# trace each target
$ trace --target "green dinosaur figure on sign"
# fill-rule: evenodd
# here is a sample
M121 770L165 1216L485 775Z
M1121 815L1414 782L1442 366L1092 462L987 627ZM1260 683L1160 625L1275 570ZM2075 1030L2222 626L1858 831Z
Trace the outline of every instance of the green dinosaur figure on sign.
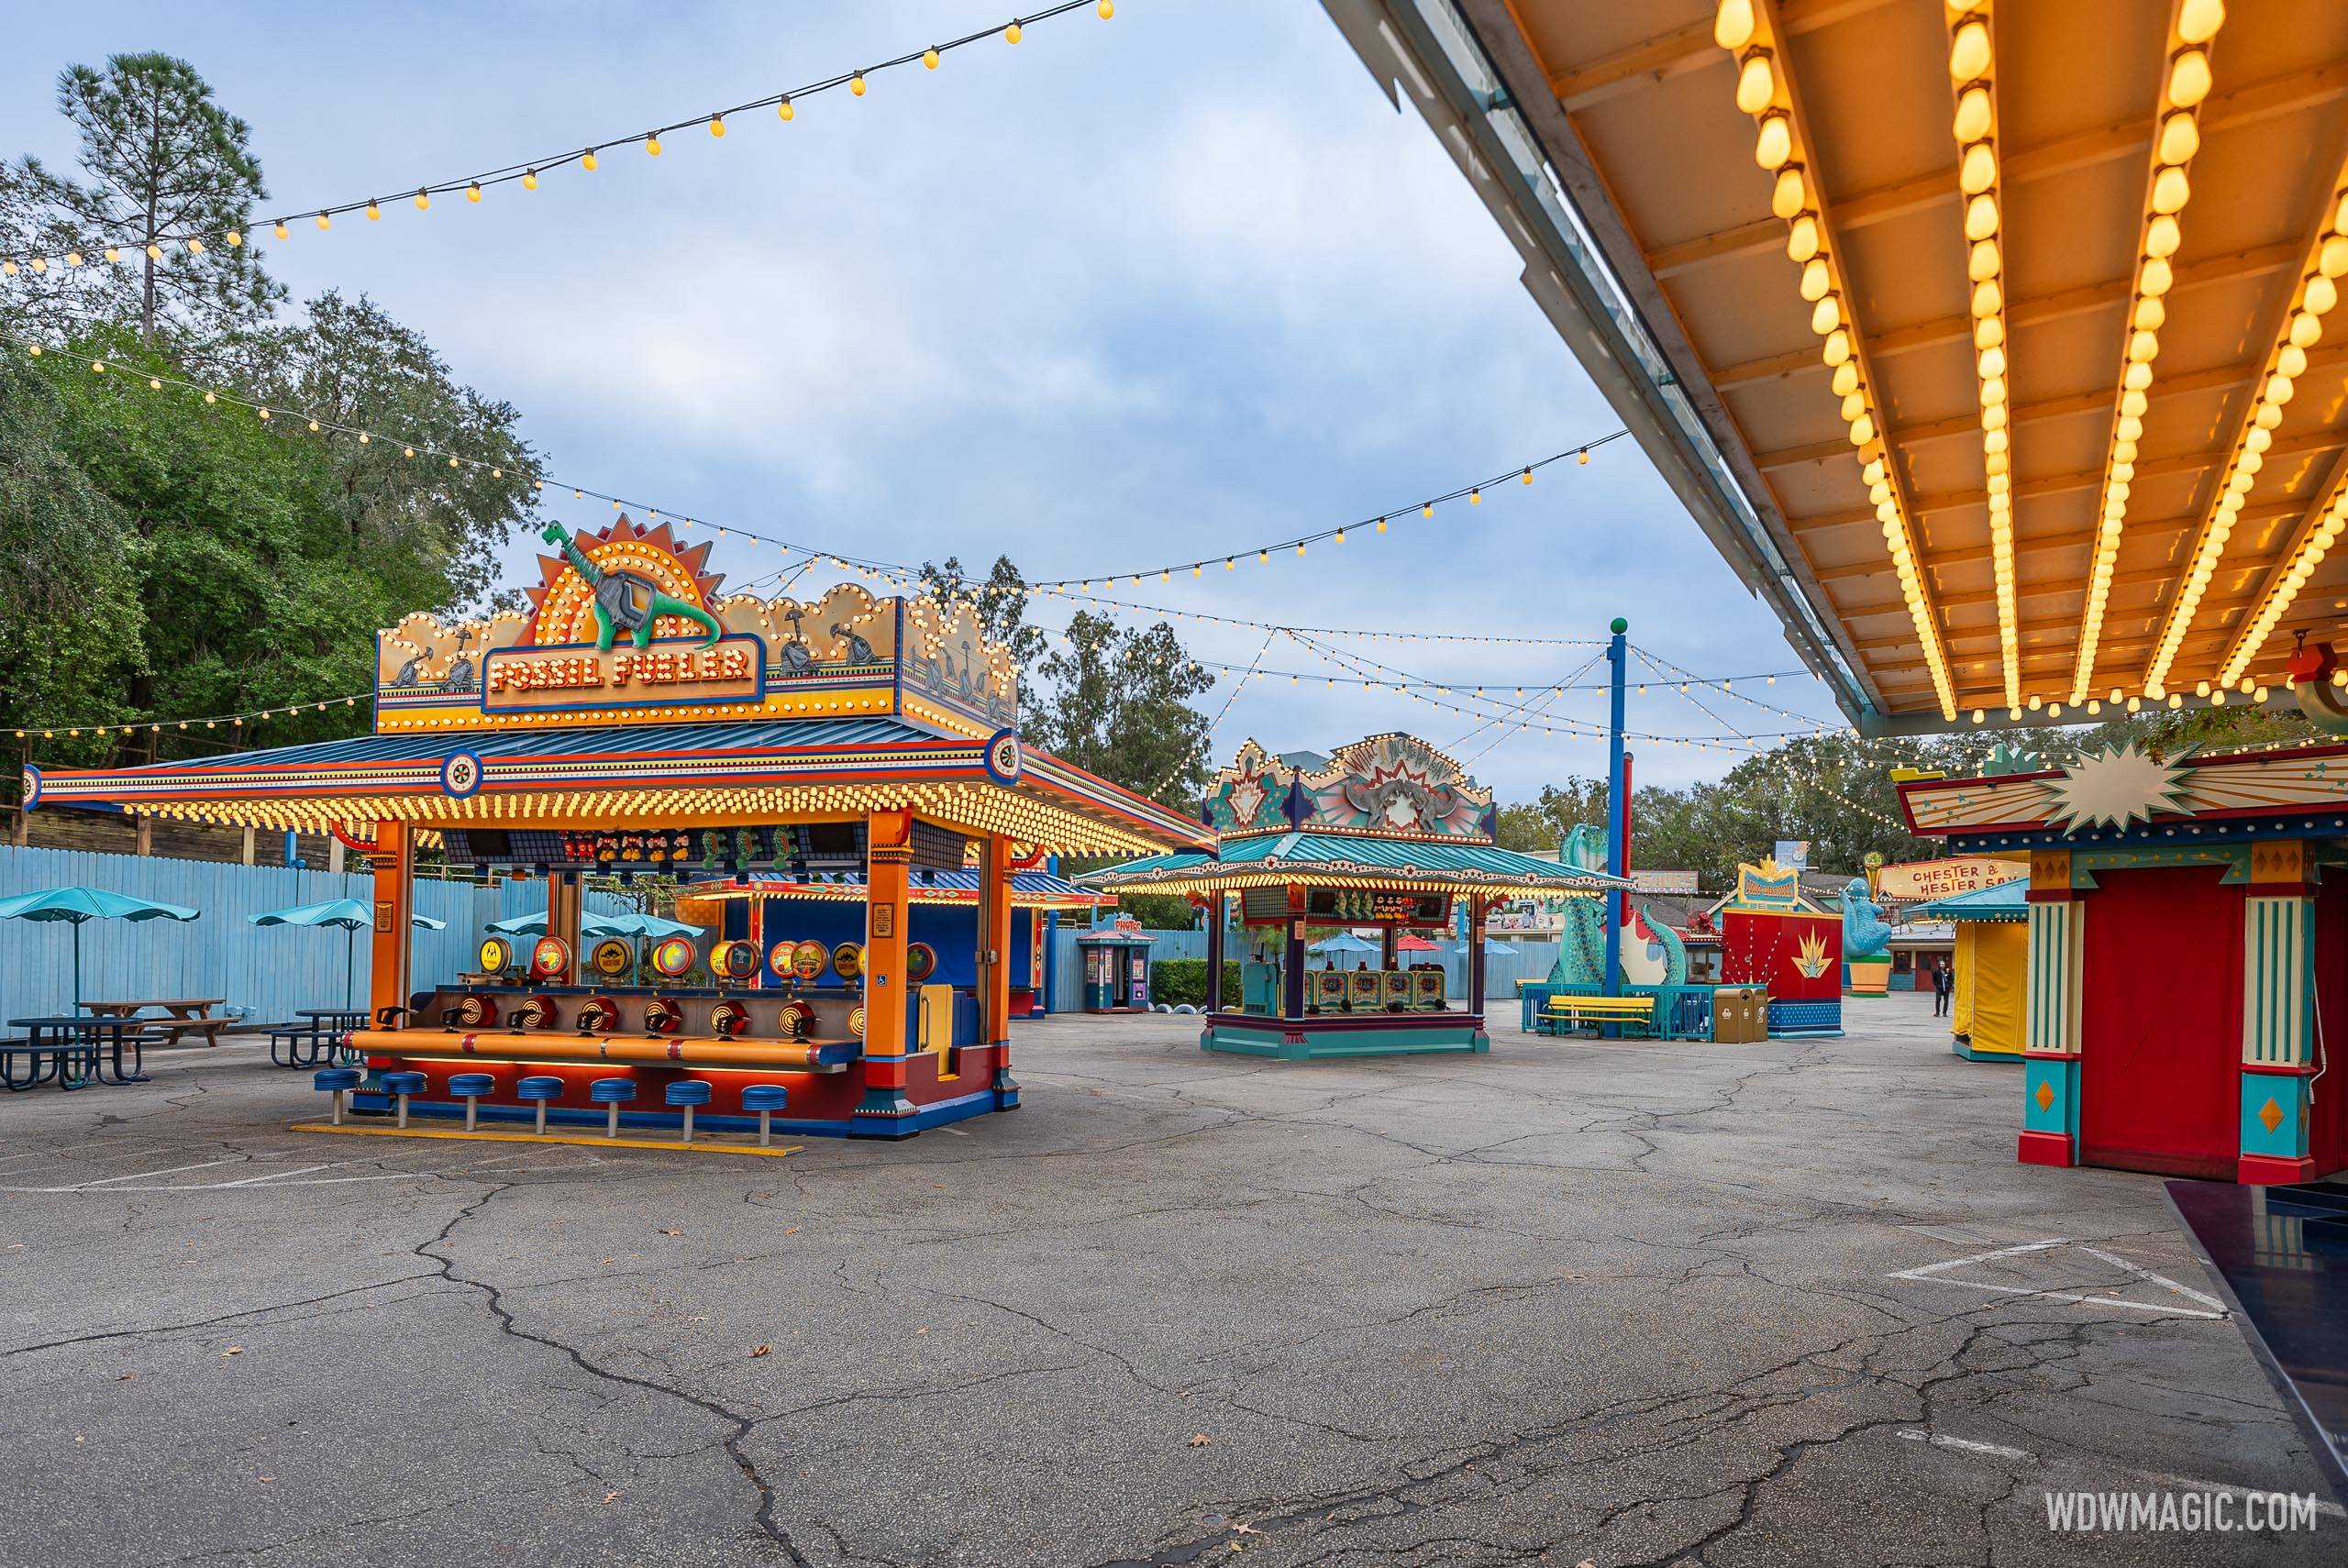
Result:
M608 652L619 634L626 633L636 648L645 648L651 641L656 619L667 615L696 623L707 632L701 646L714 646L723 638L725 629L708 611L670 596L648 577L621 569L604 569L595 564L559 524L550 522L541 530L542 538L559 547L564 558L592 589L598 626L596 648Z

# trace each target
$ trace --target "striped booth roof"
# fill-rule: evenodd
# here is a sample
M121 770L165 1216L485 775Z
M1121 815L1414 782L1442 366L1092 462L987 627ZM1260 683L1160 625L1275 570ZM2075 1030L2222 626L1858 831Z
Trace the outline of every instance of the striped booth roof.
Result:
M664 821L717 825L848 819L873 811L909 810L925 819L1062 854L1132 855L1206 842L1210 830L1147 799L1024 745L1008 730L988 739L935 732L889 717L420 733L402 732L128 768L47 773L27 768L26 805L71 805L270 829L323 832L338 825L400 821L420 828L490 827L609 828Z

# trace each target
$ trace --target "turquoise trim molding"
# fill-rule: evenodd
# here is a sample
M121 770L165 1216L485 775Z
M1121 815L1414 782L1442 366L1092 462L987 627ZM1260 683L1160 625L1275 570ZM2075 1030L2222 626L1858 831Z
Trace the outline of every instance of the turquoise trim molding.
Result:
M1463 1021L1453 1025L1434 1024L1405 1031L1366 1031L1312 1030L1292 1042L1276 1021L1263 1027L1250 1027L1222 1022L1202 1032L1202 1050L1294 1060L1336 1057L1454 1053L1487 1053L1490 1048L1489 1036Z

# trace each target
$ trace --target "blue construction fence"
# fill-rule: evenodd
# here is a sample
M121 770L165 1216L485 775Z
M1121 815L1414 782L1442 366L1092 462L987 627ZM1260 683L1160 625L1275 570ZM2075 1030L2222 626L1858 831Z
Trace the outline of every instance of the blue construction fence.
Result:
M1487 952L1485 999L1516 1000L1519 981L1545 981L1559 954L1556 942L1521 942L1511 936L1506 944L1512 952ZM1072 920L1063 917L1054 948L1049 1008L1054 1013L1081 1010L1080 972L1075 943L1085 928L1081 916ZM1208 949L1205 931L1146 929L1141 933L1152 939L1150 962L1169 958L1204 960ZM1414 961L1441 962L1446 973L1446 995L1456 999L1466 995L1468 963L1466 953L1447 944L1441 953L1411 955ZM1246 950L1236 933L1227 933L1226 959L1238 960Z
M284 1021L299 1009L342 1005L346 941L342 930L252 926L246 917L264 911L348 897L371 901L373 883L367 874L0 845L0 898L57 887L83 885L197 909L201 917L194 922L92 921L82 926L83 992L93 999L175 997L223 998L231 1015L266 1021ZM486 885L425 878L415 883L415 912L446 922L446 929L413 931L413 975L418 988L448 983L473 966L486 923L545 909L544 879ZM0 920L0 1019L69 1012L72 1000L72 934L67 923ZM370 954L366 932L352 938L355 995L363 1005L369 990ZM600 913L620 913L630 907L615 896L591 890L586 907Z

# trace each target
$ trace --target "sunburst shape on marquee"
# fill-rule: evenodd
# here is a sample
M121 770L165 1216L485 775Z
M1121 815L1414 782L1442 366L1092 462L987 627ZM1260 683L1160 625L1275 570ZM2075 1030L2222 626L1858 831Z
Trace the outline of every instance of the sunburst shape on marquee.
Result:
M676 600L707 608L714 603L724 575L704 569L713 541L680 544L666 519L646 530L624 513L606 531L574 530L573 544L600 569L626 570L645 578ZM542 646L593 641L593 590L561 556L538 556L542 583L525 591L532 605L531 624L522 640ZM698 629L672 617L659 625L660 635L683 635Z
M2187 747L2166 759L2139 749L2133 740L2079 756L2057 779L2044 781L2055 802L2045 820L2073 833L2085 826L2104 825L2121 829L2135 820L2149 822L2155 812L2187 811L2187 774L2183 766L2193 748Z

